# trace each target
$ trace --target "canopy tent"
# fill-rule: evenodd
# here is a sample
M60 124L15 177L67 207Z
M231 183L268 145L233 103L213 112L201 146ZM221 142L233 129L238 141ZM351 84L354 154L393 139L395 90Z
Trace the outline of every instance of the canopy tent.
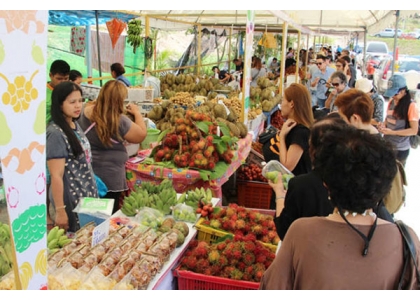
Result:
M255 25L255 31L281 31L284 22L288 22L292 30L300 30L302 34L317 35L340 35L352 32L375 32L393 23L395 19L395 10L256 10L254 19ZM127 21L133 18L145 19L146 16L150 17L150 27L168 30L179 30L191 28L191 26L198 23L206 27L231 27L236 30L245 30L247 10L122 10L98 10L98 20L101 25L108 20L115 18ZM49 23L55 25L78 26L95 24L95 10L49 10ZM412 10L400 10L400 17L411 15L420 11Z

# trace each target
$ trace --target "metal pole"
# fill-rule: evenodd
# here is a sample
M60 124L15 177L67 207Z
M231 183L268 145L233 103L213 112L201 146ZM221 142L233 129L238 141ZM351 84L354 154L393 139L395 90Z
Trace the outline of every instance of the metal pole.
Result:
M99 77L102 77L101 66L100 48L99 28L98 11L99 10L95 10L96 25L97 43L98 61L98 65ZM100 85L102 88L102 78L100 81Z
M366 54L367 38L367 29L365 26L364 37L364 41L363 58L363 63L362 76L365 77L366 77L366 67L367 69Z
M396 23L395 28L394 41L393 54L393 58L391 66L392 67L391 71L392 70L391 76L394 75L395 66L395 62L397 58L396 53L398 37L398 26L400 11L398 10L396 10Z

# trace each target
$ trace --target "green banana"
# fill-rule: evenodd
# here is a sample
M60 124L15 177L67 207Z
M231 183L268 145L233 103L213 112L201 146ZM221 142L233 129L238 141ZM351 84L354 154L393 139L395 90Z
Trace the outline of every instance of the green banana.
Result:
M60 227L56 226L52 228L49 232L47 236L47 241L48 243L52 240L56 238L57 233L59 229L59 228Z
M48 243L48 249L54 249L58 247L58 240L59 239L55 238L49 242Z
M184 194L183 192L177 200L178 205L179 203L183 203L185 202L187 198L186 195L187 195L185 191Z
M61 236L65 238L64 239L60 239L57 244L59 244L57 245L61 248L72 242L72 239L67 238L66 236Z

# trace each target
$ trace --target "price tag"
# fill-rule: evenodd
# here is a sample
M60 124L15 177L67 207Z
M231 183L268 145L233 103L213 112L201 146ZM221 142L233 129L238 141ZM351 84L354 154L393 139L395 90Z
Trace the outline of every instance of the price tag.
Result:
M110 219L107 219L99 225L95 227L92 233L92 240L91 247L93 247L98 244L100 243L108 237L109 233Z

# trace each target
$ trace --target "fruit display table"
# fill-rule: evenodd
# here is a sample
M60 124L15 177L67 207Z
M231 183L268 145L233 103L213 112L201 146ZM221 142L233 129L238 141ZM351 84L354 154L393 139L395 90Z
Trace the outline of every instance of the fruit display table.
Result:
M238 141L238 146L231 164L227 168L223 175L221 177L211 180L206 181L202 179L198 171L185 168L164 168L166 167L150 164L126 162L126 176L128 185L131 191L135 184L139 184L143 181L160 182L166 178L173 180L173 184L175 189L179 194L192 188L198 187L211 188L215 198L222 198L222 186L239 167L244 162L251 150L252 136L250 132L246 137ZM150 154L151 149L140 151L142 155L146 155Z
M192 239L196 238L197 234L197 230L195 224L187 222L189 229L189 234L185 238L184 244L177 248L171 253L169 261L166 262L162 269L159 273L159 276L156 276L150 283L147 290L172 290L176 288L175 284L174 277L172 270L176 267L180 259L184 254L187 249L188 245ZM110 218L127 218L135 223L135 218L126 216L119 210ZM212 198L212 206L220 206L221 202L220 198ZM200 220L198 216L196 221Z

